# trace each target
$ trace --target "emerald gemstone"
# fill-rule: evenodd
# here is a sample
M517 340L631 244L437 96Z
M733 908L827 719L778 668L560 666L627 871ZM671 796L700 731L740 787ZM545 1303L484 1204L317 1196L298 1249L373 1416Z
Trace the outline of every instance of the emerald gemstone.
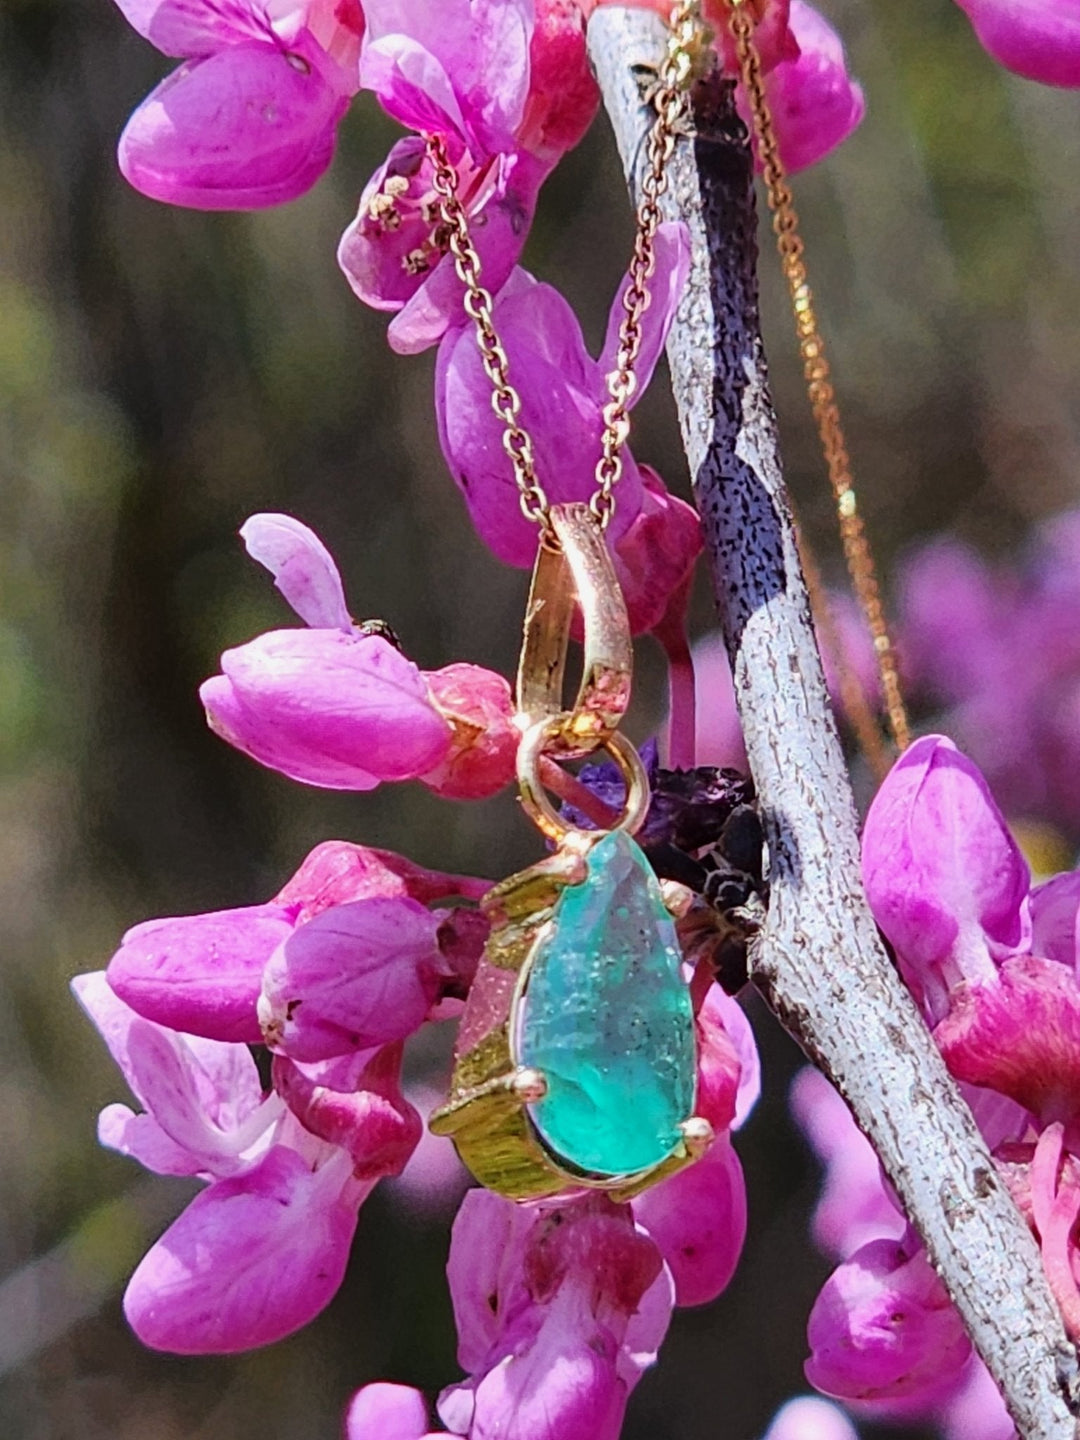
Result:
M549 929L533 959L517 1026L518 1060L541 1071L548 1081L545 1097L528 1108L546 1147L565 1165L604 1176L628 1174L654 1166L668 1156L680 1142L679 1124L691 1115L695 1094L695 1041L690 995L681 973L681 952L655 876L641 849L624 833L616 830L598 841L588 854L588 879L561 894Z

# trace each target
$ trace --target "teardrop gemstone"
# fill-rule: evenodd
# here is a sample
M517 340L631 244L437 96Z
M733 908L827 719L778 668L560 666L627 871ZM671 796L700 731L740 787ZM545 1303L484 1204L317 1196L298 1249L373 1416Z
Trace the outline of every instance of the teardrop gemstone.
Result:
M548 1084L545 1097L528 1108L533 1121L548 1149L565 1165L604 1176L631 1174L662 1162L680 1143L679 1124L691 1116L695 1094L695 1040L690 994L682 977L680 947L656 877L639 846L622 831L614 831L598 841L588 854L588 879L563 891L556 905L551 926L533 958L519 1015L516 1046L520 1063L542 1071Z

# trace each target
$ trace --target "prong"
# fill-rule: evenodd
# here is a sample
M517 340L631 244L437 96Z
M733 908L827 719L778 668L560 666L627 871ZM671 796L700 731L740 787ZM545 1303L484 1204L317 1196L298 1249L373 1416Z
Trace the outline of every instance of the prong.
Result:
M512 1079L510 1087L515 1097L523 1104L534 1104L546 1096L548 1088L546 1078L542 1072L533 1068L523 1067L516 1072Z
M669 879L662 879L659 884L666 909L677 920L682 919L689 911L695 900L695 892L680 882Z
M694 1160L700 1159L708 1150L714 1142L715 1132L710 1122L705 1117L693 1116L679 1126L688 1155Z

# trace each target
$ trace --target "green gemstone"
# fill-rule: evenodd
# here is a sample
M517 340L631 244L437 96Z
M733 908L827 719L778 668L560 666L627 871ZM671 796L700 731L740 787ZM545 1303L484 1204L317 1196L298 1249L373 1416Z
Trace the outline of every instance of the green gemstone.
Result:
M601 838L588 854L588 880L561 893L549 933L540 943L530 969L518 1027L518 1060L547 1077L547 1095L529 1108L534 1123L551 1153L571 1167L605 1176L628 1174L657 1165L679 1145L679 1124L691 1115L695 1094L695 1040L690 995L682 976L679 944L655 875L639 846L619 830Z

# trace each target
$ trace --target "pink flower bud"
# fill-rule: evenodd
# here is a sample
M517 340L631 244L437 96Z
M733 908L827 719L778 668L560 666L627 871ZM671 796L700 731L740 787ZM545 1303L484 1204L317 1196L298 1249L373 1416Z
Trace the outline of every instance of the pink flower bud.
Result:
M474 665L460 663L425 675L433 702L452 728L453 737L449 751L436 767L420 777L425 785L449 799L481 799L494 794L513 780L521 732L514 723L514 706L510 686L502 676Z
M211 728L246 754L294 779L326 788L368 790L383 781L411 779L432 769L449 751L452 729L434 707L420 670L381 637L321 629L273 631L222 654L222 674L207 680L199 690Z
M164 1026L220 1041L260 1043L261 1037L256 1011L262 971L269 958L293 930L296 909L276 903L197 915L148 921L129 929L109 964L106 976L113 991L139 1014Z
M808 1339L812 1353L804 1368L808 1381L825 1394L848 1400L878 1400L919 1397L929 1405L955 1382L971 1352L971 1344L941 1282L913 1232L900 1241L881 1239L866 1244L834 1272L818 1297L808 1321Z
M930 735L917 740L894 765L870 807L863 832L863 875L873 916L895 948L901 972L933 1021L947 1010L949 989L964 980L976 984L995 978L995 961L1021 946L1026 934L1021 908L1029 887L1029 870L979 770L946 738Z
M534 154L556 160L578 143L588 129L598 109L600 96L586 54L584 16L576 0L536 0L534 29L530 49L530 81L524 116L517 134L518 144Z
M337 906L309 921L281 945L266 966L258 1011L266 1044L297 1061L316 1061L349 1054L401 1039L420 1027L439 992L444 966L438 947L440 917L408 898L375 898Z
M1080 87L1080 0L957 0L970 20L980 42L994 59L1017 74L1050 85L1071 88Z
M766 91L775 124L781 157L788 172L797 172L823 159L857 128L866 112L862 88L848 76L842 40L829 23L804 0L791 0L790 25L799 50L797 58L783 60L767 78ZM740 88L739 109L752 131L752 117L748 100Z

